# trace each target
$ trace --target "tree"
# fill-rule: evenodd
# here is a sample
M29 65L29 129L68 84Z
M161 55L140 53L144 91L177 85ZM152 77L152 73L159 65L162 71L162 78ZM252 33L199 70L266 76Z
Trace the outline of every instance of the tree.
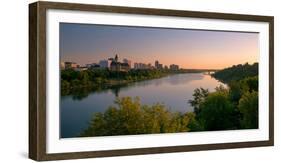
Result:
M226 68L222 70L215 72L212 76L219 80L223 81L225 83L229 83L232 81L238 81L243 79L249 77L257 76L258 74L258 63L255 63L251 65L247 63L244 64L234 65L232 67Z
M88 71L83 71L79 73L78 78L81 82L81 83L83 86L87 86L89 83L89 76L87 72Z
M163 105L159 104L155 104L150 106L146 105L141 105L139 97L133 99L130 97L124 97L122 98L117 98L116 103L117 107L110 106L104 113L98 113L94 114L91 120L87 129L82 132L80 136L100 136L123 135L145 134L158 133L166 133L185 132L190 131L189 125L194 119L194 113L187 113L183 114L178 112L171 112Z
M253 76L255 77L248 77L240 81L240 83L242 86L244 92L248 91L250 92L254 91L258 91L258 76Z
M236 127L234 123L233 122L235 118L234 115L234 106L225 94L220 92L215 92L209 94L203 103L200 104L200 113L198 114L198 118L199 122L201 122L205 130L209 131L214 130L218 130L235 129Z
M242 93L241 84L239 82L233 81L229 83L229 96L230 100L234 102L237 106L238 103L240 98L241 98L243 91Z
M258 128L258 92L254 91L250 92L247 92L244 94L243 95L239 101L239 103L238 108L242 115L241 124L242 127L247 129L254 128Z
M193 96L193 100L189 100L190 105L194 108L194 110L195 114L199 114L200 110L200 108L199 107L202 102L204 102L205 98L207 97L209 93L208 89L206 89L199 87L201 88L196 88L194 91L193 95L191 96Z
M70 87L70 83L65 80L61 80L61 95L67 95L69 93Z
M191 131L204 131L204 128L202 122L201 123L198 119L197 121L197 117L195 113L191 112L187 112L186 114L188 115L189 119L188 127L190 130Z

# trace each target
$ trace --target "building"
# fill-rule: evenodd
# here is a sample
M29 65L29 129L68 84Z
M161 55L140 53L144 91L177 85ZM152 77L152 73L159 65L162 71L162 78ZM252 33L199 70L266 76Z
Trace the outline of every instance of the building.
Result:
M100 68L100 65L96 63L92 63L90 64L86 64L86 66L85 66L87 69Z
M65 62L61 62L60 65L60 69L63 70L65 69Z
M104 59L106 60L100 60L99 63L100 67L103 68L110 68L110 67L112 60L106 59L108 60Z
M161 63L157 60L155 62L155 68L158 69L163 69L163 64L159 64Z
M117 62L113 61L112 61L110 65L110 70L113 71L120 71L121 69L121 64Z
M159 65L159 61L157 59L155 62L155 68L158 69Z
M126 72L130 70L130 65L127 63L121 63L121 71L126 71Z
M132 64L131 66L132 62L132 61L125 58L123 59L123 63L127 63L131 69Z
M126 72L130 70L130 67L128 63L115 62L111 62L110 69L112 71L126 71Z
M79 68L79 65L77 63L73 62L64 62L65 68L66 69L72 69Z
M154 68L150 65L152 64L139 63L134 63L134 69L151 69Z
M139 69L139 64L138 63L134 63L134 69Z
M148 65L147 63L148 69L153 69L154 67L150 64L152 63L148 63Z
M163 69L163 64L158 64L157 70L158 69Z
M116 54L114 58L112 58L108 59L112 61L110 64L110 70L113 71L124 71L126 72L130 70L130 65L127 63L118 62L118 55Z
M170 67L171 70L179 70L179 66L174 64L171 64Z
M91 67L91 69L98 69L102 67L98 64L93 64Z
M144 69L145 68L145 64L141 63L134 63L134 69Z
M91 64L86 64L86 66L84 67L90 68L98 64L96 63L89 63Z

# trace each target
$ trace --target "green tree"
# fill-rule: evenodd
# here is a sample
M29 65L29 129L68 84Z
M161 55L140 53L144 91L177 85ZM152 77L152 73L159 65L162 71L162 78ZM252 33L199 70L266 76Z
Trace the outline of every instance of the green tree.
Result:
M253 76L255 77L248 77L240 81L240 85L243 85L241 86L244 92L248 91L250 92L254 91L258 91L258 76Z
M199 122L201 122L205 130L209 131L214 130L218 130L235 129L236 127L233 121L235 117L234 118L234 113L235 113L233 104L231 102L225 94L220 92L213 92L215 93L210 93L203 103L201 104L200 105L200 113L198 114L198 118Z
M70 87L70 83L65 80L61 80L61 95L67 95L69 93Z
M157 133L166 133L185 132L190 131L189 124L194 118L194 113L188 113L184 114L177 112L170 112L165 106L160 104L148 105L141 105L139 98L124 97L122 98L117 98L116 103L117 107L110 106L104 113L98 113L94 114L91 120L87 129L82 132L80 136L99 136L122 135L146 134Z
M222 70L215 72L212 76L219 80L223 81L225 83L229 83L232 81L238 81L244 79L248 77L253 77L258 75L258 63L255 63L251 65L247 63L243 64L244 65L240 64L231 66L233 67L226 68Z
M241 124L242 128L250 129L251 128L258 128L258 92L254 91L250 92L248 92L244 93L242 97L239 101L239 103L238 108L242 115Z
M229 94L230 100L234 102L236 104L238 104L240 98L241 98L243 91L242 93L241 84L239 82L233 81L229 83Z
M209 93L208 89L206 89L199 87L201 88L196 88L194 91L193 95L191 96L193 96L193 100L189 100L190 105L194 108L194 110L195 114L199 114L200 112L200 107L199 107L201 103L203 103L206 98L207 97Z
M204 128L202 122L200 122L197 118L196 114L192 112L187 112L186 114L188 115L189 119L188 127L190 130L191 131L204 131Z
M85 86L89 85L90 81L89 80L89 76L87 72L88 71L83 71L79 73L78 78L81 82L81 85Z

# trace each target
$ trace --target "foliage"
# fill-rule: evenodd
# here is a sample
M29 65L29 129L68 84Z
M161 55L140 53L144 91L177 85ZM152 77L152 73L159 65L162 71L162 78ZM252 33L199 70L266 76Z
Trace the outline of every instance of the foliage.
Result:
M251 77L259 75L258 74L258 63L250 64L246 63L244 64L234 65L231 67L218 71L211 75L214 77L217 79L218 79L225 83L229 83L232 81L238 81L243 79L247 77Z
M247 92L258 91L258 77L256 76L252 77L248 77L242 80L238 81L233 81L229 83L229 94L230 98L234 103L238 104L239 101L242 95Z
M226 95L222 92L213 92L215 93L210 93L206 98L200 105L200 112L198 115L198 121L202 123L204 130L210 131L215 130L219 130L236 129L236 127L234 123L235 121L235 112L233 104L231 102Z
M204 102L205 98L207 97L209 93L208 89L204 89L200 87L201 88L196 88L194 91L193 96L192 94L193 98L192 100L189 100L190 105L194 108L194 110L195 114L199 114L200 110L199 105Z
M140 99L138 98L133 99L130 97L123 97L116 100L116 106L112 106L107 109L104 113L98 113L94 114L89 126L80 136L100 136L123 135L145 134L160 133L165 133L186 132L190 130L188 126L192 120L194 121L194 113L187 113L183 114L178 112L172 112L167 109L164 105L158 104L153 105L149 106L140 104Z
M239 101L238 109L242 114L241 124L243 128L249 129L254 128L258 128L258 92L254 91L252 92L247 92L244 94L243 95Z
M206 90L202 88L198 88L194 90L193 99L188 101L193 107L196 114L195 121L198 127L190 129L193 131L202 130L206 131L215 130L240 129L249 128L257 128L258 116L258 76L248 77L238 81L233 81L229 83L228 88L221 86L217 87L214 92L211 93Z
M212 76L224 82L229 86L226 87L220 86L215 89L215 92L210 93L209 91L202 88L196 88L194 91L192 100L189 100L189 102L194 109L194 113L196 114L194 123L193 128L191 126L191 131L198 131L202 130L206 131L213 130L241 129L257 128L258 126L258 68L258 63L254 63L252 66L247 63L243 65L235 65L229 68L218 71L214 74Z

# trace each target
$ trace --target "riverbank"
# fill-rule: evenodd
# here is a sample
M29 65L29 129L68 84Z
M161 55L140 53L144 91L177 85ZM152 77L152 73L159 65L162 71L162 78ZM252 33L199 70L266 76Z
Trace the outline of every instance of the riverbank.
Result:
M242 80L249 77L253 77L258 76L258 63L256 63L250 64L246 63L244 64L234 65L232 66L219 71L214 72L216 73L211 74L211 76L220 81L226 84L230 84L231 82L236 81Z
M90 70L79 72L71 70L63 70L61 73L61 95L63 96L71 94L76 94L82 92L82 93L94 91L101 91L99 90L114 88L120 86L124 86L133 83L148 80L157 79L168 76L168 75L188 73L201 73L203 70L164 70L166 69L159 70L155 69L151 70L131 70L127 72L119 72L107 70Z

